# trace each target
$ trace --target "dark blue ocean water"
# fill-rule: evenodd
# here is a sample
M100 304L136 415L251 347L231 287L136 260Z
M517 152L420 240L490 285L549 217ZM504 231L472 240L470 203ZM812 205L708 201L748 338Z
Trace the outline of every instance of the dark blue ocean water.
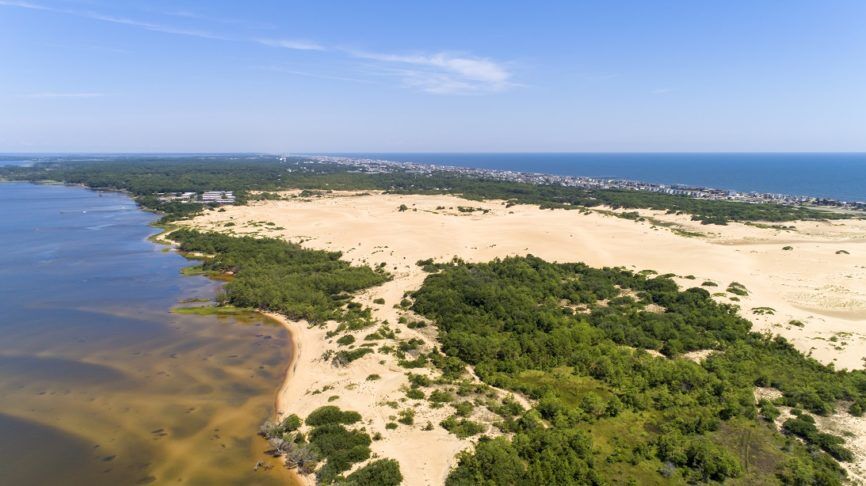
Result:
M866 153L832 154L810 153L764 153L758 154L738 153L466 153L353 153L336 155L413 162L577 176L621 178L655 183L692 185L749 192L779 193L831 198L850 201L866 201Z
M337 155L353 157L495 169L577 176L618 178L665 184L680 184L750 192L761 192L833 198L838 200L866 202L866 153L330 153L318 155ZM0 165L27 165L33 162L30 157L22 155L1 155Z

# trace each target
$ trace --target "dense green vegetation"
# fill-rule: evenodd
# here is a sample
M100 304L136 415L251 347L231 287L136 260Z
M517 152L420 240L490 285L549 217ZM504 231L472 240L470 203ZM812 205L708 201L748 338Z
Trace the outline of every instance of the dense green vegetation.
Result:
M151 157L110 158L89 161L59 160L37 164L31 167L3 167L0 176L22 180L47 180L86 185L90 187L128 191L138 196L164 192L223 190L239 192L251 189L278 189L284 186L282 181L287 178L286 166L279 163L272 157L199 157L191 156L187 158Z
M169 238L179 243L181 251L201 253L207 256L201 265L203 270L231 275L220 296L221 303L241 307L277 311L293 319L306 319L314 323L335 319L350 321L369 319L369 311L348 305L353 292L383 283L390 277L381 270L375 271L368 267L353 266L339 258L340 253L310 250L282 240L250 237L232 237L214 233L204 233L187 229L178 229L169 234Z
M691 214L693 219L708 224L724 224L729 221L788 221L802 219L829 219L846 217L840 214L808 208L766 204L750 204L727 201L696 200L688 197L638 191L618 190L591 190L552 185L535 185L464 176L446 172L419 174L402 171L385 174L354 173L349 166L311 162L301 158L291 158L284 162L269 156L223 157L192 157L186 158L139 157L80 161L60 159L27 167L0 167L0 178L41 181L50 180L84 184L91 187L130 191L144 207L166 213L168 220L180 218L200 210L200 205L159 202L154 195L159 192L223 190L235 191L241 204L247 199L249 190L271 191L290 188L317 189L385 190L397 193L447 193L460 194L470 199L500 199L515 203L539 205L544 208L582 208L606 205L616 208L638 209L644 208ZM271 193L261 198L274 198Z
M861 415L866 405L866 373L837 371L802 355L784 339L753 333L749 322L739 317L734 307L715 303L704 288L680 290L671 278L613 268L593 269L581 264L551 264L530 256L479 264L418 262L431 274L413 298L400 303L437 323L441 350L398 361L406 369L436 364L448 380L462 374L467 363L485 383L526 394L538 402L532 410L502 408L500 428L513 434L512 439L482 437L474 451L462 453L449 484L557 484L627 482L654 484L729 480L742 483L839 484L845 476L837 462L852 459L841 438L819 431L811 414L828 415L842 401L850 401L850 412ZM159 202L156 192L234 190L242 203L248 190L309 189L379 189L399 193L456 193L472 199L498 199L550 208L580 208L607 205L617 208L648 208L692 214L694 220L721 225L731 220L781 221L841 216L812 209L699 200L644 192L588 190L461 177L451 174L366 174L349 172L345 166L255 158L244 160L148 160L51 163L30 168L0 168L0 177L28 180L57 180L131 192L144 207L165 213L165 222L200 212L202 205ZM317 324L332 319L342 321L338 331L360 329L373 324L368 311L351 302L351 293L383 283L390 277L382 271L348 265L338 253L308 250L282 240L230 236L180 229L170 234L184 252L204 254L201 272L228 278L219 302L225 305L274 311ZM369 459L371 438L363 431L347 428L361 419L356 413L323 406L306 417L309 434L299 433L300 418L293 416L262 430L291 466L317 474L323 483L398 484L402 477L394 460L377 460L342 479L353 464ZM456 413L439 424L462 438L482 434L488 427L469 419L473 405L444 390L420 391L431 383L420 375L410 375L409 398L453 405ZM327 358L343 366L373 351L369 346L340 350ZM782 405L806 409L777 430L772 422ZM784 395L778 401L755 403L754 386L778 388ZM680 357L683 353L700 350L716 351L700 364ZM394 334L383 327L363 338L371 342ZM749 294L742 285L732 281L726 291L735 295ZM400 342L400 353L418 348L411 341ZM402 412L399 422L410 426L415 418ZM344 336L337 343L349 347L355 341ZM666 358L656 358L643 350L660 351ZM183 312L213 312L208 307Z
M398 486L402 483L403 477L400 472L399 465L394 459L380 459L372 462L347 476L344 484L352 486L366 486L370 485L381 486Z
M337 406L324 406L315 410L309 414L305 421L306 425L319 426L327 424L352 424L361 420L361 416L357 412L351 411L341 411Z
M316 473L317 481L322 484L335 484L362 485L373 484L387 486L395 486L401 484L402 478L398 463L390 459L381 459L373 461L344 478L340 475L349 470L355 464L371 458L370 446L372 438L362 430L352 430L345 426L355 424L361 420L361 416L355 411L343 411L334 406L323 406L310 413L304 422L311 427L307 435L300 431L301 419L295 415L289 415L278 423L267 422L260 428L260 434L269 440L274 455L285 455L287 467L297 468L304 474Z
M834 459L850 459L839 438L802 426L786 425L784 434L759 415L753 392L756 386L778 388L784 395L776 404L804 408L815 414L829 414L842 399L862 403L866 394L866 372L837 372L800 353L782 338L750 332L750 323L738 316L735 307L714 302L707 291L697 288L681 291L669 277L634 273L615 268L594 269L582 264L552 264L531 256L470 265L459 261L439 265L414 295L413 310L437 322L442 354L431 359L457 374L461 368L447 359L471 365L485 383L527 394L538 401L536 408L513 417L505 414L502 429L514 433L513 440L482 440L474 452L463 454L448 484L555 484L623 482L642 484L731 480L751 484L780 481L791 484L839 484L845 475ZM700 364L678 356L687 351L716 350ZM658 350L668 358L653 357L643 349ZM461 422L454 416L447 425L457 430ZM768 405L760 413L772 413ZM792 436L804 437L805 444Z

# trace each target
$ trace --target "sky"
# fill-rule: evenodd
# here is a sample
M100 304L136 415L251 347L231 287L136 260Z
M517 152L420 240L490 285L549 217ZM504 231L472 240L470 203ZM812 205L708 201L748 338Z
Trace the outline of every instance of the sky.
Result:
M0 0L0 152L561 152L866 151L866 0L593 1L330 1Z

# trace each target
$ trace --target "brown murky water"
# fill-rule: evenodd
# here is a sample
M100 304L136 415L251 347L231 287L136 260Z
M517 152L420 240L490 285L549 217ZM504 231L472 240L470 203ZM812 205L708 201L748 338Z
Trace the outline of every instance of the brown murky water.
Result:
M147 241L153 216L137 210L126 197L67 187L0 183L0 379L0 484L24 485L33 484L285 484L291 481L289 473L276 462L266 462L265 442L255 435L258 425L273 413L273 400L288 361L288 335L282 327L261 319L248 320L170 314L169 309L183 299L212 297L217 285L199 277L182 277L178 271L190 262ZM259 459L274 467L268 470L252 470Z

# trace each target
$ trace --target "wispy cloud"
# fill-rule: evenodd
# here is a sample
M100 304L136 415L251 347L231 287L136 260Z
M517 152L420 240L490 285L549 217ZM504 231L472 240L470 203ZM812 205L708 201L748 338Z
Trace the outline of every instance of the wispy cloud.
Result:
M0 6L12 7L56 13L90 19L105 22L130 26L157 32L211 39L230 40L226 37L222 36L204 30L188 29L156 23L141 21L124 17L108 15L90 11L58 8L23 1L13 0L0 0Z
M77 14L87 18L112 23L137 27L152 31L180 35L209 39L226 40L230 40L230 38L215 34L207 31L201 30L180 28L172 26L147 22L140 21L123 17L119 17L89 12L82 12Z
M272 66L257 66L252 68L268 71L287 74L297 76L340 81L368 84L378 84L376 81L360 78L335 75L299 70L281 66Z
M675 91L675 89L669 88L659 88L651 91L651 94L656 95L663 95L671 93Z
M128 54L132 51L120 48L112 46L92 45L86 45L70 43L66 43L62 44L58 43L46 43L43 45L56 49L61 49L80 50L102 52L109 53Z
M327 49L323 46L314 42L304 40L288 39L255 39L255 42L266 46L273 47L297 50L307 50L322 51Z
M31 3L30 2L11 0L0 0L0 6L5 6L22 8L34 10L38 10L51 11L55 10L53 8Z
M151 12L156 12L162 15L173 17L197 20L208 22L232 25L237 25L260 29L273 29L274 25L266 23L252 22L244 19L232 18L225 18L212 16L203 14L189 10L144 10Z
M21 95L26 98L39 99L47 99L62 98L73 99L96 98L105 96L105 93L93 92L40 92L36 93Z
M434 94L477 94L502 92L519 85L512 81L512 73L504 63L489 58L457 53L440 52L434 53L399 54L352 50L329 47L314 41L301 39L236 37L223 35L209 30L188 28L85 10L61 8L20 0L0 0L0 6L50 12L157 32L207 39L237 42L250 42L269 47L292 50L329 52L346 55L369 62L379 74L398 78L404 86ZM193 13L182 11L162 14L203 20L208 17ZM327 76L303 71L295 71L298 75L322 77ZM359 81L355 78L346 77L347 81ZM328 79L338 79L337 75Z
M500 92L516 85L510 81L512 76L509 70L500 63L487 58L451 54L447 53L404 55L377 53L362 51L347 51L354 57L378 62L393 67L391 71L402 77L407 85L435 94L458 94L492 92Z

